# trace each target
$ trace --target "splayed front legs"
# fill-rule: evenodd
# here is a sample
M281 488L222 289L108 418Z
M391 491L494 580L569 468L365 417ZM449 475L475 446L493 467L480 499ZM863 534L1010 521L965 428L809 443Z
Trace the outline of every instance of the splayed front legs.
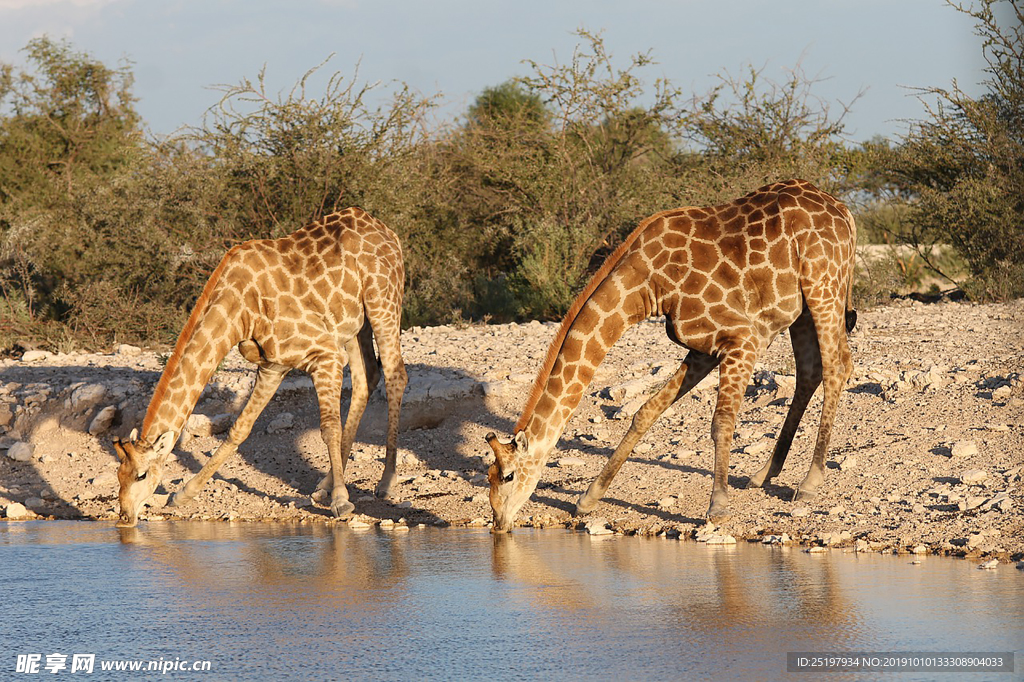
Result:
M182 490L174 494L168 501L168 506L181 506L192 500L225 461L236 452L238 447L248 436L255 422L274 394L287 372L288 368L270 363L263 363L258 367L256 380L248 401L229 431L226 439L196 475L186 483Z
M613 479L638 442L660 416L673 404L700 382L717 364L717 360L703 353L691 352L677 371L636 413L629 429L599 475L577 501L575 513L582 514L590 512L605 494Z

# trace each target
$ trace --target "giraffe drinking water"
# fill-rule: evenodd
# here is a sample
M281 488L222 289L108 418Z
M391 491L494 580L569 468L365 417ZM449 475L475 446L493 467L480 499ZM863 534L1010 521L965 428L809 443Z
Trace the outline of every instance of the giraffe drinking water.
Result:
M853 216L840 201L803 180L790 180L765 186L729 203L713 207L688 207L659 213L644 220L604 264L573 303L548 351L510 442L504 443L491 432L486 438L496 457L488 473L495 532L510 531L518 512L536 488L549 455L609 349L629 327L651 316L665 315L669 338L689 351L678 371L636 412L630 427L598 477L577 501L576 512L585 514L596 506L624 461L655 420L718 365L721 383L712 422L715 459L708 519L716 524L728 518L728 460L739 407L757 358L780 332L789 328L798 371L795 394L771 459L749 479L748 487L759 487L780 472L808 402L819 385L824 383L824 399L811 467L795 493L796 500L811 498L824 478L824 460L842 388L853 369L847 337L857 318L850 306L856 232Z
M139 434L133 431L130 441L114 441L120 464L118 470L120 511L119 526L135 526L140 509L160 483L165 463L203 389L227 351L237 344L242 355L259 366L250 398L222 444L202 468L169 502L173 505L185 505L247 437L253 425L289 370L295 367L310 374L319 400L321 433L327 445L331 467L316 493L330 493L331 512L340 518L354 511L344 482L345 466L366 403L381 374L372 346L375 338L385 379L388 408L385 468L376 494L386 497L395 479L399 414L407 377L400 349L400 328L404 282L404 268L400 241L385 225L357 207L327 216L283 238L252 240L231 248L208 280L158 382ZM343 368L349 364L353 390L343 430L340 412Z

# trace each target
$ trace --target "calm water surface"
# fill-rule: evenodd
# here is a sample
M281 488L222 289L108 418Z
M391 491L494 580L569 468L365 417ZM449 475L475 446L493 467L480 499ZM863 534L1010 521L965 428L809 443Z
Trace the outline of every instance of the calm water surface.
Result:
M907 557L831 553L812 555L793 549L754 546L708 547L691 542L623 537L596 538L572 532L519 530L509 537L492 538L486 530L416 528L404 533L317 526L149 523L127 532L99 522L0 523L0 620L4 625L0 679L196 679L205 680L310 679L437 680L488 679L720 679L937 680L1024 679L1024 573L1006 565L984 572L968 561L931 557L914 566ZM872 673L786 673L788 651L1016 651L1015 674ZM210 661L210 671L166 674L100 671L101 661ZM17 655L66 653L69 668L56 673L16 674ZM74 653L96 654L93 674L69 672Z

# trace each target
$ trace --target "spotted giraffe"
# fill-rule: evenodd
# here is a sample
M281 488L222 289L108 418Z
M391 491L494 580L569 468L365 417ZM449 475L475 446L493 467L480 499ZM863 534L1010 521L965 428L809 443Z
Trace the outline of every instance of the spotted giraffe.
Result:
M154 392L139 434L133 431L130 441L113 443L119 457L120 526L135 526L140 508L160 483L165 463L206 383L230 348L237 344L242 355L259 367L250 397L222 444L201 469L170 501L173 506L187 503L247 437L253 425L289 370L295 367L310 374L319 400L321 433L327 445L331 468L314 493L324 498L329 490L332 514L341 518L354 511L344 481L345 467L362 413L381 372L372 344L375 338L386 383L388 415L385 468L376 494L386 497L395 478L399 414L407 377L400 349L400 323L404 285L404 268L400 242L390 229L361 209L351 208L327 216L280 239L249 240L230 249L212 274L187 321ZM349 363L353 391L343 430L340 413L343 367Z
M841 390L853 368L846 337L857 317L850 304L856 234L853 216L840 201L803 180L790 180L765 186L729 203L713 207L688 207L659 213L643 221L603 265L574 302L552 344L508 444L489 433L486 438L496 458L488 473L495 532L510 531L518 512L535 489L547 459L605 354L629 326L654 315L665 315L669 339L689 350L679 370L636 412L630 427L596 480L576 501L577 514L593 510L630 452L656 419L719 365L720 385L711 427L715 450L712 493L707 518L716 524L728 519L728 460L738 411L757 358L781 331L790 329L797 371L795 395L771 458L747 483L757 488L780 472L805 409L818 385L824 383L824 402L810 469L795 493L795 500L810 499L824 478L823 464Z

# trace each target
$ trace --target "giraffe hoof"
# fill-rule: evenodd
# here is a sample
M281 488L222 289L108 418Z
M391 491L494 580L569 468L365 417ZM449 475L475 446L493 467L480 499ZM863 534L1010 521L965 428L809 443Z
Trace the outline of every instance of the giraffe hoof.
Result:
M816 493L812 491L802 490L798 489L794 495L793 502L807 502L812 501L816 497Z
M390 478L392 479L386 481L382 480L375 489L375 496L381 499L388 500L392 499L391 490L395 477Z
M708 522L714 525L719 525L731 519L731 514L726 504L720 503L712 503L709 508L706 517Z
M745 485L746 489L762 488L767 481L768 480L755 474L755 475L749 477Z
M192 500L193 495L186 495L182 490L171 494L166 504L167 507L180 507L185 505Z
M355 507L350 501L346 500L331 504L331 512L335 518L343 520L348 518L353 514Z
M578 516L586 514L594 510L600 500L594 499L589 499L585 493L580 495L577 501L573 512L573 516Z

